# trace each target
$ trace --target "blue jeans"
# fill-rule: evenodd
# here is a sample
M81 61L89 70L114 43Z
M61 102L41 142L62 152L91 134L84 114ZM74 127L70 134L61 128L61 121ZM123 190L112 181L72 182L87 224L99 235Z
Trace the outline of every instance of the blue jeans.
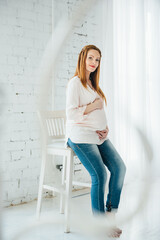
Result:
M121 192L123 185L126 168L125 164L109 139L105 140L101 145L84 143L73 143L69 138L67 143L69 147L71 147L89 173L91 177L92 182L91 189L91 200L92 210L93 214L98 213L105 213L105 211L117 211L119 205ZM104 200L105 188L107 177L106 166L110 172L109 186L106 204L104 204Z

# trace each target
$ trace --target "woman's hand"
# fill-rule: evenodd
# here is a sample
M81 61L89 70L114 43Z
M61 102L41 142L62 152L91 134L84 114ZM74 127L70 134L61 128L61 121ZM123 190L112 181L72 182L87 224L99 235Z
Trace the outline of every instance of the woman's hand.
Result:
M89 113L97 109L102 109L103 107L103 102L102 98L96 98L92 103L88 104L85 110L84 115Z
M103 102L102 98L96 98L93 102L94 105L96 109L102 109L103 107Z
M108 126L107 125L106 129L99 131L98 129L96 132L98 135L100 140L106 138L108 134L109 130Z

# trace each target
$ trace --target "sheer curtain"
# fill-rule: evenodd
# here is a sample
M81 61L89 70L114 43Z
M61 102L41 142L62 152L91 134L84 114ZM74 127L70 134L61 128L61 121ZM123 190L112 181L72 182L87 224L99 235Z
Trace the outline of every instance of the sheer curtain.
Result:
M103 34L102 65L101 80L108 101L107 112L109 127L110 131L108 135L115 146L126 163L128 171L127 170L126 181L132 180L136 177L144 178L142 176L145 171L146 161L145 153L131 120L133 120L145 134L151 143L154 153L154 157L152 165L154 176L159 175L160 165L159 157L160 155L160 109L159 105L160 101L160 68L159 64L160 60L160 0L107 0L103 2Z

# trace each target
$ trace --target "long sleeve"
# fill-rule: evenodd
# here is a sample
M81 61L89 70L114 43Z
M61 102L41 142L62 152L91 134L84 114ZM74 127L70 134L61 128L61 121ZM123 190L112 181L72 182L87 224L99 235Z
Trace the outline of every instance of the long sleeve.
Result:
M85 110L87 106L88 105L80 106L79 107L80 91L80 86L78 81L70 81L68 84L66 94L66 111L67 119L74 122L75 123L81 123L87 116L88 115L84 115Z

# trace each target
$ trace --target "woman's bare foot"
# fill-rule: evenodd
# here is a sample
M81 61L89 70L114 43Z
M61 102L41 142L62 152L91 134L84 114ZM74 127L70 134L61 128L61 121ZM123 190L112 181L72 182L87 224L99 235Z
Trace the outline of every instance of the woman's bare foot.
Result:
M120 228L116 227L115 226L115 231L120 234L122 234L122 230Z
M111 237L115 237L113 238L120 237L121 233L122 235L122 230L117 227L116 226L116 222L115 213L113 212L106 212L106 215L108 219L110 225L110 229L108 231L108 236Z
M109 229L107 234L109 238L110 237L115 238L121 237L120 236L122 232L119 228L115 227L113 227Z
M110 237L115 238L119 238L120 236L120 234L119 234L113 229L109 231L107 235L109 236L107 237L109 237L112 238Z

